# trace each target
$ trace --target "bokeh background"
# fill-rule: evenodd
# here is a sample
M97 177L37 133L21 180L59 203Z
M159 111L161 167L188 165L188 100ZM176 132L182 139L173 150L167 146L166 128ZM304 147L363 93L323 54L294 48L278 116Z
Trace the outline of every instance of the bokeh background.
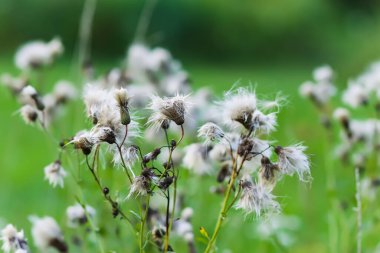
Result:
M326 137L317 115L312 106L298 96L298 87L303 81L311 79L311 69L324 64L330 64L336 72L336 84L341 89L345 87L349 78L357 75L370 63L380 58L380 3L374 0L283 0L231 1L209 0L166 0L157 2L147 34L149 45L168 48L189 73L195 88L207 86L220 95L239 79L242 84L256 84L259 96L272 96L281 90L288 98L289 104L280 115L279 129L272 137L285 145L303 140L312 159L314 180L312 185L302 185L293 178L282 181L276 191L281 196L280 201L283 205L283 214L297 218L294 231L284 234L291 237L293 242L288 248L288 252L328 252L328 202L324 168L326 160L333 155L331 149L327 149ZM73 186L71 190L52 189L43 178L43 167L56 158L57 148L44 133L24 124L15 113L18 108L17 102L5 88L0 87L0 131L2 135L0 143L0 220L25 228L28 236L30 225L27 218L30 214L51 215L64 224L64 209L75 202ZM0 72L18 73L13 63L13 56L19 46L25 42L36 39L50 40L53 36L60 36L65 46L65 53L55 66L48 70L44 79L48 87L61 78L77 81L71 67L78 39L78 30L80 17L84 2L79 0L0 0ZM128 45L133 41L137 23L144 4L143 0L98 0L92 31L91 49L92 59L99 74L123 63ZM230 249L222 252L282 252L270 237L265 237L257 228L257 221L238 212L233 212L220 237L218 245L222 249ZM188 177L186 183L190 187L189 200L195 211L194 224L197 236L197 228L203 226L211 232L219 205L207 205L211 201L217 203L221 198L207 194L213 179ZM344 209L345 236L348 241L338 243L349 244L347 252L352 252L355 232L353 168L344 168L336 161L337 193ZM56 124L62 126L59 131L53 132L56 138L70 136L85 126L79 115L83 107L79 101L70 105L65 114ZM378 242L379 229L365 235L364 244L373 251ZM107 246L119 252L132 252L133 248L125 241L122 249L116 240ZM97 196L88 196L93 206L102 205L102 199Z

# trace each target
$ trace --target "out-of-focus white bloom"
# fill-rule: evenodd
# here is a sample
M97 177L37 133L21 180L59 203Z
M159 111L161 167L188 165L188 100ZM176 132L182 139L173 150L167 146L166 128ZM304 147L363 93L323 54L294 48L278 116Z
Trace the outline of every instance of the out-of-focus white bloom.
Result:
M49 248L54 248L61 252L67 252L67 246L65 242L64 243L64 238L61 230L58 224L53 218L48 216L40 218L33 216L29 218L32 223L32 234L34 241L35 245L42 251L46 250Z
M331 82L333 78L334 73L331 67L327 65L316 68L313 72L314 81L315 80L318 82Z
M314 70L313 75L314 79L316 83L310 81L304 82L306 83L301 84L299 91L302 96L310 99L318 106L322 106L326 104L330 99L330 98L336 94L336 88L332 82L333 76L333 72L330 66L323 66Z
M61 165L61 162L58 160L53 163L50 164L44 168L45 178L45 180L48 180L50 185L51 184L55 188L58 184L62 189L64 185L64 178L65 178L67 174L66 172Z
M200 175L207 174L211 173L212 169L212 165L208 159L208 157L209 147L198 143L195 143L188 146L184 149L185 154L183 158L183 166L195 172L195 173Z
M26 80L23 78L19 77L15 77L7 73L3 73L0 78L0 82L6 87L10 89L14 94L16 94L20 93L23 88L24 88L26 84Z
M156 130L162 127L165 121L172 121L179 125L183 125L185 121L185 118L189 104L187 100L188 96L177 95L174 97L166 98L162 98L153 95L151 98L151 103L149 107L153 112L151 116L147 122L152 125Z
M85 208L80 204L76 204L72 206L67 207L66 214L68 221L69 226L74 227L87 223L88 219L88 217L92 218L95 216L96 212L94 208L90 206L86 205Z
M27 105L22 106L20 110L20 113L24 121L29 124L36 122L37 118L38 120L39 113L37 109L32 106L27 104Z
M350 112L347 109L343 108L339 107L341 108L338 108L334 111L333 116L335 119L340 120L348 120L350 116Z
M184 239L185 241L190 243L194 241L194 236L193 227L190 221L193 214L193 209L188 207L183 210L181 214L181 219L177 220L174 224L174 229L175 233Z
M134 44L129 47L128 52L127 63L128 69L131 74L133 79L137 81L147 81L145 77L146 77L146 68L147 64L146 63L150 56L150 53L149 48L141 44Z
M226 155L227 155L229 149L228 144L223 142L224 143L218 143L214 145L212 149L208 152L208 157L213 161L222 161L226 159Z
M301 85L299 89L300 95L306 98L311 98L313 96L314 90L314 84L310 81L308 81L302 84Z
M198 137L204 138L206 143L211 142L217 142L221 141L224 137L224 135L225 135L223 131L219 126L214 123L210 122L208 122L200 127L198 131Z
M11 224L8 224L6 227L1 230L1 235L0 239L3 243L3 244L1 249L6 253L10 253L11 251L18 252L22 252L27 253L29 249L28 250L28 245L24 235L24 232L22 230L18 232L16 228Z
M224 100L218 103L220 111L222 115L222 119L226 125L233 127L243 125L247 129L251 128L253 113L255 112L256 108L257 99L256 98L255 92L242 87L235 90L231 90L225 93Z
M263 186L259 185L253 183L250 178L246 178L241 181L242 192L240 198L237 203L235 207L243 210L248 214L252 213L254 212L257 217L259 217L264 214L267 215L272 215L281 211L279 203L275 200L275 196L272 195L269 189Z
M166 67L164 66L166 65L167 66L172 59L171 55L169 51L163 48L155 48L149 53L149 57L146 58L146 66L143 66L153 71L159 71Z
M56 56L57 56L63 52L63 47L61 41L58 39L54 39L47 43L40 41L29 42L21 47L17 52L15 56L15 63L18 68L22 70L27 70L44 66L51 64Z
M344 92L342 96L342 101L346 104L354 108L356 108L362 105L364 105L368 102L369 96L368 91L361 85L357 83L351 82L347 88Z
M307 148L300 143L292 146L286 147L276 146L275 151L278 156L278 165L281 170L283 174L292 175L295 173L299 176L300 180L305 181L311 181L310 165L308 157L303 153Z
M63 80L56 82L53 92L53 94L58 104L59 103L63 103L69 100L73 99L77 96L77 92L75 88L71 82Z
M84 102L85 104L88 117L92 118L94 124L96 124L98 121L99 114L101 109L102 109L102 105L108 97L108 92L105 90L95 85L89 84L87 84L84 89L83 96Z

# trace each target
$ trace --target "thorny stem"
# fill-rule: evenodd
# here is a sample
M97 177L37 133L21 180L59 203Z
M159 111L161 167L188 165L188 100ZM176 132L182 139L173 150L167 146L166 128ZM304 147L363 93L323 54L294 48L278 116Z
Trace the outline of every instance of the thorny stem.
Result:
M93 177L97 184L105 199L110 203L112 207L116 209L121 216L123 218L131 225L134 230L134 226L130 219L128 218L120 208L117 202L112 199L109 195L110 194L106 194L103 192L103 188L100 181L92 167L91 167L89 162L88 159L88 155L86 155L86 163L88 167L88 168L93 176ZM94 158L95 160L95 157Z
M150 200L150 194L147 195L147 196L145 212L144 215L141 220L140 227L140 253L143 253L144 251L144 228L148 213Z
M356 193L355 195L357 203L357 209L356 207L357 217L357 253L361 253L362 251L362 207L360 190L361 186L360 181L360 176L359 167L356 167L355 170L355 175L356 189Z

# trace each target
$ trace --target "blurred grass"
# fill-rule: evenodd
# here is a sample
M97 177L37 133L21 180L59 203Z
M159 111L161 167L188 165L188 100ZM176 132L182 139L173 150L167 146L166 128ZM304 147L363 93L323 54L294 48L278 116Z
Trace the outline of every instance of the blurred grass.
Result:
M311 66L259 66L255 65L233 66L220 64L212 65L200 62L183 61L184 65L191 75L195 89L206 86L214 90L216 95L221 95L223 91L230 89L231 85L239 80L242 85L252 84L257 86L258 97L273 97L279 90L288 97L289 104L280 113L278 131L270 138L278 140L280 145L287 145L302 141L309 147L308 152L311 156L313 181L312 185L304 185L295 178L287 178L280 183L275 191L286 215L296 215L301 219L302 225L295 233L297 241L289 252L327 252L327 223L328 201L325 182L326 137L315 111L309 103L298 96L298 87L301 82L310 78ZM75 195L79 195L75 183L68 183L73 178L67 178L65 189L52 189L44 179L43 168L57 158L57 144L44 132L25 124L16 112L19 107L16 101L5 88L1 87L0 92L1 109L0 114L1 121L0 132L3 133L0 148L0 218L25 229L30 240L30 225L26 218L31 214L50 215L58 219L61 225L65 224L64 214L67 206L75 203ZM209 187L214 184L214 178L198 178L183 170L179 189L187 194L185 203L194 208L194 227L196 237L201 237L197 230L202 225L211 233L217 217L221 197L209 194ZM255 228L256 222L252 217L246 217L240 212L232 211L222 231L218 243L219 249L230 249L224 252L248 252L281 252L272 241L260 240ZM336 162L336 173L339 180L337 194L347 206L344 210L348 227L352 232L355 227L353 208L355 204L354 197L353 168L343 168ZM62 116L54 125L53 135L56 140L69 136L86 127L84 115L77 117L84 109L80 100L69 105ZM81 168L83 192L85 201L98 209L99 225L111 231L119 225L118 221L104 224L102 217L110 216L109 207L101 198L85 169ZM73 79L68 61L62 60L48 72L45 78L46 88L50 86L58 79ZM129 238L115 236L115 240L107 241L106 249L114 249L120 252L133 252L132 243ZM121 171L107 171L101 172L107 185L113 190L112 185L122 183L120 175ZM15 73L10 57L0 59L0 71ZM119 63L108 61L102 61L100 67L101 72ZM77 158L76 153L68 152L73 158L64 162L64 167L69 167L69 162L76 164ZM343 85L344 76L339 76L339 82ZM66 235L75 233L71 230L66 230ZM198 243L199 249L203 249L202 243ZM75 176L79 173L74 166ZM176 244L178 250L184 247Z

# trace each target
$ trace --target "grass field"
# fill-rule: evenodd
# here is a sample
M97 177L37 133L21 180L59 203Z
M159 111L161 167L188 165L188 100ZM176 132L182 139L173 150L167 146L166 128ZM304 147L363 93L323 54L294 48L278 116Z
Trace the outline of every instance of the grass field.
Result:
M324 130L312 105L298 96L298 85L310 78L312 69L308 66L230 66L219 64L193 63L184 61L185 68L189 71L195 88L207 86L213 89L218 96L230 88L232 84L239 80L242 85L251 83L256 86L258 97L273 97L279 90L288 97L288 104L279 115L279 127L273 138L283 145L293 144L303 140L308 149L312 163L312 175L314 179L311 185L304 185L294 178L287 178L280 183L275 192L279 197L285 215L299 217L300 223L292 234L296 241L285 251L290 252L328 252L328 229L329 197L326 187L326 170L334 170L337 180L337 191L329 194L337 194L339 200L345 204L342 217L347 241L339 240L339 244L347 244L351 253L354 248L355 225L354 172L352 168L342 168L338 161L329 164L333 150L329 148ZM0 97L1 105L0 116L1 120L0 129L2 136L0 147L0 221L13 223L21 228L25 228L28 238L30 238L30 224L27 218L30 214L49 215L57 218L62 227L65 222L63 215L67 206L75 203L74 193L78 187L73 183L67 183L64 189L52 189L47 182L43 180L43 168L55 159L57 154L57 146L46 133L25 124L17 114L18 104L7 90L1 86ZM274 242L274 236L268 240L261 239L262 235L256 231L257 220L238 211L233 211L227 221L218 241L218 246L222 252L282 252ZM219 206L207 204L221 201L221 197L209 194L209 187L214 184L214 179L196 177L183 170L179 190L187 192L188 198L184 201L194 208L194 228L204 227L211 233L216 220ZM52 134L56 140L70 136L87 126L85 118L77 117L83 109L82 101L78 100L70 105L63 113L62 117L54 124ZM86 179L87 171L73 172L82 178L81 184L84 190L79 197L98 209L98 222L100 227L117 227L118 221L106 224L102 222L102 215L110 215L107 207L100 195L94 195L95 186L92 181ZM58 78L73 79L69 65L65 61L61 61L44 77L46 88ZM115 235L115 240L107 240L104 246L108 251L125 252L133 252L138 249L132 247L131 237L123 237L123 232L118 239ZM103 170L104 180L111 187L115 184L120 184L119 171ZM2 58L0 62L0 72L15 72L11 58ZM368 248L373 248L377 242L375 236L370 234L363 239ZM72 160L66 159L63 166L69 167L70 162L75 163L77 156L71 152ZM73 230L65 229L65 236L76 234ZM116 63L109 62L100 68L104 70ZM87 252L96 252L90 249L95 246L90 244ZM198 243L199 250L204 249L202 243ZM344 77L340 76L341 86L344 82ZM179 241L175 248L182 249ZM201 237L196 230L195 235ZM72 181L70 177L66 182Z

